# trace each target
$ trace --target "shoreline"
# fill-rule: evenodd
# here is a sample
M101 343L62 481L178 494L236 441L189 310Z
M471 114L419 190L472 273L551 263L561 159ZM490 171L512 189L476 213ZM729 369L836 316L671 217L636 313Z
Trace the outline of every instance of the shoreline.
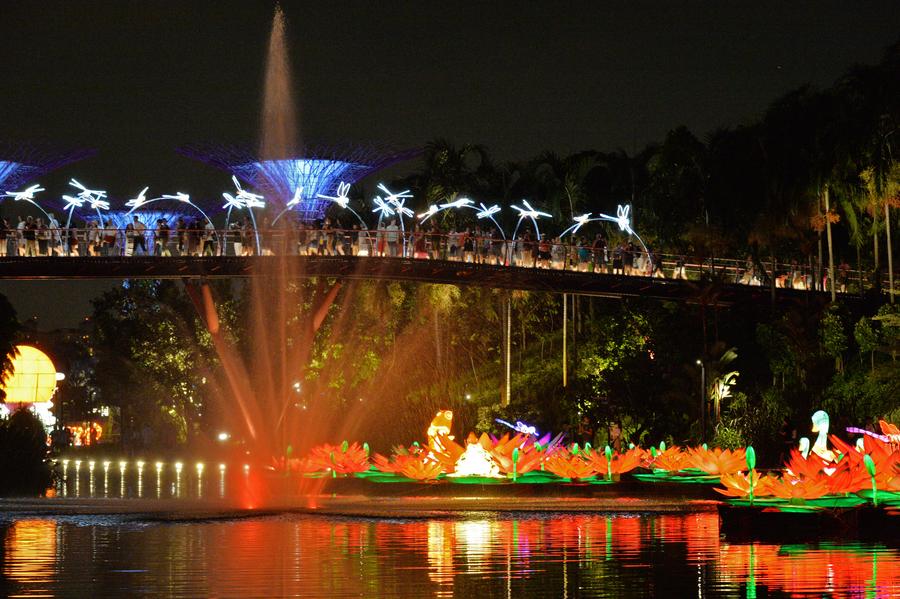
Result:
M173 499L0 498L0 519L10 520L31 517L77 517L81 516L118 517L127 522L152 521L164 522L220 520L297 515L382 519L416 519L467 518L474 515L527 514L549 515L554 514L617 514L680 513L715 511L719 502L699 499L683 500L632 497L598 498L549 497L524 498L419 496L415 497L381 497L321 495L275 499L260 507L242 506L232 501Z

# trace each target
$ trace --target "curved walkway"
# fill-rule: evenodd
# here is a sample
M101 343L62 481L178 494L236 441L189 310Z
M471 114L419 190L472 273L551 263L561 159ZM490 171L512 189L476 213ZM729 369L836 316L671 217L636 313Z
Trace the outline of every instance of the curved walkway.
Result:
M502 289L557 292L618 298L635 297L724 305L750 301L770 301L771 289L767 287L729 283L716 284L710 294L709 284L698 281L539 268L470 263L457 261L355 256L195 256L163 257L150 256L60 257L0 257L0 279L35 280L56 279L199 279L257 277L270 277L282 273L299 278L323 276L354 280L370 280L374 279L477 286ZM827 300L828 293L778 288L775 295L779 300L802 301L814 298L818 301Z

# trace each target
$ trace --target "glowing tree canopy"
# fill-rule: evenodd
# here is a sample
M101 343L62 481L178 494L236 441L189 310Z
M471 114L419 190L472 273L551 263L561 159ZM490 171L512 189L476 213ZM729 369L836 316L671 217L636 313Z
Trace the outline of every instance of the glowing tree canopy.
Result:
M28 144L19 144L9 141L0 140L0 190L17 190L25 187L46 173L59 168L67 164L93 156L97 152L89 149L55 149L43 144L32 143Z
M326 209L334 202L325 196L335 196L339 183L353 184L366 176L397 162L409 159L420 154L419 150L398 151L387 147L373 145L320 147L307 149L303 156L287 157L281 159L261 160L251 152L232 147L214 147L193 145L179 148L179 153L223 169L231 173L247 185L263 193L268 201L278 209L289 208L296 212L304 221L323 219Z
M175 208L171 210L166 209L131 211L111 211L103 215L108 228L123 229L131 222L136 215L148 230L155 230L158 220L163 220L174 230L179 218L183 218L187 223L196 220L201 222L200 226L205 225L205 220L200 214L189 207L179 209Z

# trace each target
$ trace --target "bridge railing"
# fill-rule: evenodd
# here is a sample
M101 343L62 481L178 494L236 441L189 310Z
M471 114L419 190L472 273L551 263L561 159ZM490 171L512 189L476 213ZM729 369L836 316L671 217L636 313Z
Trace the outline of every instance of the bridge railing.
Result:
M375 256L417 259L437 259L484 264L696 280L710 274L728 282L750 285L769 285L774 275L776 287L827 290L827 267L791 262L740 260L729 258L698 258L693 256L645 252L636 245L620 245L564 243L557 238L507 240L488 233L450 232L320 228L253 229L249 227L234 226L228 229L198 227L147 229L140 231L118 228L0 229L0 256L110 256L125 257L137 255L165 257L178 256L331 255ZM836 270L838 292L858 292L872 287L872 274L855 270L844 265Z

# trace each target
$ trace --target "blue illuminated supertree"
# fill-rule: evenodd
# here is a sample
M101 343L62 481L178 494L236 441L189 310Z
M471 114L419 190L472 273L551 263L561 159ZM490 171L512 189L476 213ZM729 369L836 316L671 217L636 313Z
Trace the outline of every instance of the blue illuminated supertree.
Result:
M352 184L371 174L388 166L418 156L421 150L398 150L385 146L368 144L355 146L323 146L305 149L303 156L261 160L252 152L231 146L189 145L177 149L179 153L228 171L247 185L263 193L269 203L274 205L278 212L287 207L294 211L302 220L309 221L322 219L327 208L332 202L319 196L330 196L335 194L338 184L342 182ZM301 197L296 201L298 192Z
M67 164L93 156L97 151L90 149L68 149L54 148L47 144L33 142L27 143L22 143L0 140L0 192L20 189L48 172L59 168Z

